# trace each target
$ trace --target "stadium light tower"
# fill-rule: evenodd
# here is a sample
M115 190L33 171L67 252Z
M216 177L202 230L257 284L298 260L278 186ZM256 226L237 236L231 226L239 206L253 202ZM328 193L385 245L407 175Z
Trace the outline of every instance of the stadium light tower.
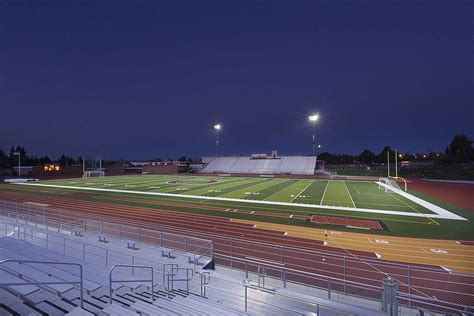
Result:
M315 125L316 123L319 119L319 114L313 114L309 116L308 119L311 123L313 128L312 139L312 146L313 156L315 156Z
M216 133L216 157L220 156L219 155L219 133L222 128L222 125L218 123L215 123L213 127Z

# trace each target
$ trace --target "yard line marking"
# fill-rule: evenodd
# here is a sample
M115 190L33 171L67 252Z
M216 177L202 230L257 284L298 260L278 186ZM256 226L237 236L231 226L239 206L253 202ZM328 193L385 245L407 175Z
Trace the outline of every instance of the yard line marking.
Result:
M321 206L322 204L324 199L327 189L329 182L328 180L322 197L320 203Z
M316 181L313 181L306 186L303 190L296 195L295 196L289 203L293 202L296 198L300 195L311 185L318 180L314 180Z
M353 188L356 190L359 195L361 194L359 190L356 188L354 184L352 184Z
M345 181L343 181L345 186L350 198L352 203L354 207L355 208L356 208L355 204L351 195L348 189L347 185Z

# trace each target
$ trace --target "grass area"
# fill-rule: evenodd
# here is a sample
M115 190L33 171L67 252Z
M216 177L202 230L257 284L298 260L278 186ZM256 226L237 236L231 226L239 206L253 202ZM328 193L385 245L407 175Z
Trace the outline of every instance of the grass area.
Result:
M330 180L287 179L271 178L225 177L179 176L174 175L170 176L161 175L159 176L135 176L64 180L56 180L40 182L46 184L92 188L127 190L143 192L152 192L174 194L180 194L203 197L213 197L262 201L266 201L303 204L357 208L364 208L378 210L389 210L430 214L431 211L399 195L382 190L373 182Z

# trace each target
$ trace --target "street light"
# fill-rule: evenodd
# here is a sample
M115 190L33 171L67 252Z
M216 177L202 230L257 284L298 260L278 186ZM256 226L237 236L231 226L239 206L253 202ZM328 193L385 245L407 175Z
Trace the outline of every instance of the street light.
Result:
M316 123L319 119L319 114L313 114L309 116L308 115L308 119L312 124L313 129L312 138L312 146L313 156L315 156L315 125Z
M222 128L222 125L218 123L215 123L213 127L216 133L216 157L220 156L219 155L219 132Z

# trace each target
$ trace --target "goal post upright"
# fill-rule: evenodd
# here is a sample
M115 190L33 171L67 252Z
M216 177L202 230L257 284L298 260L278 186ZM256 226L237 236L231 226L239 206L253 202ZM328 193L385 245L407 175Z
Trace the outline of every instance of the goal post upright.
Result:
M388 150L387 153L387 177L390 178L390 150Z
M398 156L397 149L395 149L395 178L398 179Z

